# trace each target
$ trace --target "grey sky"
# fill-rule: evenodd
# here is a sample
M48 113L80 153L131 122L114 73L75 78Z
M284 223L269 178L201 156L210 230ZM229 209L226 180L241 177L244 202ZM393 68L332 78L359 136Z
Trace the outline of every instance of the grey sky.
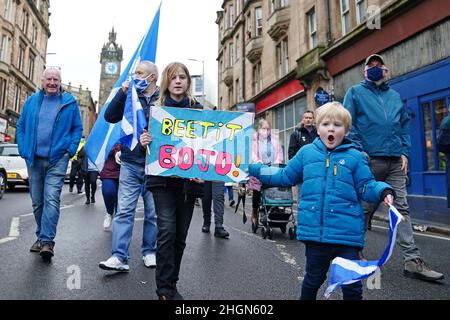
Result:
M50 10L50 27L52 34L49 40L48 49L47 66L61 66L63 82L78 86L88 87L92 92L93 98L96 102L98 98L100 67L100 54L102 46L108 39L109 33L113 25L117 33L117 43L123 47L124 53L124 59L121 64L124 69L152 21L160 0L82 0L74 1L52 0ZM160 20L158 46L156 62L161 72L169 62L178 61L185 63L192 74L202 74L202 63L187 60L191 58L205 61L205 68L206 80L205 91L207 99L216 104L217 100L217 64L218 30L215 21L217 16L216 12L221 9L222 0L163 0Z

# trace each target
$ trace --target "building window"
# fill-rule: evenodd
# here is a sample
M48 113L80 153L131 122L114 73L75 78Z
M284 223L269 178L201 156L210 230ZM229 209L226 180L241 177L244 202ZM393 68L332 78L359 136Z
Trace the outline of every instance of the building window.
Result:
M256 7L255 10L255 20L256 24L255 25L256 29L255 32L257 37L262 36L262 7Z
M0 110L4 110L5 109L7 93L7 80L2 78L0 78Z
M356 20L358 25L365 21L366 17L366 0L356 0Z
M11 22L13 22L14 12L14 1L12 0L6 0L4 12L4 15L5 19Z
M277 0L270 0L270 11L268 12L272 13L274 12L276 8L276 4Z
M31 41L33 45L36 45L38 37L38 30L37 26L33 24L32 26L32 30Z
M8 63L10 62L9 49L9 44L10 40L8 36L7 35L3 35L1 39L0 48L0 61L4 61L4 62Z
M24 10L23 13L22 18L22 22L21 29L25 35L27 35L29 22L29 16L28 12Z
M445 171L445 154L438 152L437 147L437 137L442 120L446 117L446 99L450 104L450 96L422 103L424 118L425 142L427 165L427 171Z
M21 92L22 90L20 86L19 85L15 85L14 92L14 99L13 103L14 111L18 113L19 113L20 102Z
M289 72L289 66L288 45L288 40L289 39L285 38L277 45L276 50L277 68L278 74L278 78L281 78Z
M237 103L241 100L240 93L240 83L239 79L236 79L235 84L235 102Z
M19 52L17 64L17 68L21 71L23 72L24 67L25 51L25 47L23 45L19 45Z
M341 10L341 15L342 33L343 35L347 34L350 29L350 23L349 4L349 0L340 0Z
M316 48L317 44L317 23L315 10L314 8L307 13L308 18L309 36L309 41L310 49Z
M229 64L230 62L229 66L232 67L233 67L234 63L235 52L234 49L234 43L230 42L232 43L229 43Z
M238 61L239 59L240 51L240 47L239 34L237 34L235 38L235 61Z
M253 68L252 74L253 76L252 87L253 91L253 95L255 95L261 91L262 87L262 71L261 73L262 67L261 61L260 61L254 65Z
M289 0L270 0L270 13L273 13L275 10L289 6Z
M252 21L251 14L250 11L247 15L247 36L248 38L252 38Z
M28 75L27 73L28 78L32 81L34 80L35 60L36 59L35 55L30 52L29 57L29 62Z
M287 161L288 157L288 150L290 135L294 130L297 124L302 120L303 114L307 108L307 104L306 97L302 97L282 104L275 108L275 123L273 127L278 132L279 136L279 140L283 150L285 160Z
M229 15L229 26L232 27L234 23L235 17L235 10L233 5L231 4L229 7L229 11L228 9Z

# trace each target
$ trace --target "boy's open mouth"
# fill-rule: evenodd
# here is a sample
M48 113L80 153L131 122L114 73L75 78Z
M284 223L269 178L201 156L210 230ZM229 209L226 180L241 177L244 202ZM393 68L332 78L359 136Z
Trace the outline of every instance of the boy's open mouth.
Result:
M335 139L336 138L332 135L329 135L328 138L329 143L334 143Z

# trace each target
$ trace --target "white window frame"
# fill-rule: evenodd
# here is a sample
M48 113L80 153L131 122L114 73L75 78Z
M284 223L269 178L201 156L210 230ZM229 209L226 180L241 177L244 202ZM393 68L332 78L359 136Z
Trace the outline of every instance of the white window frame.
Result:
M262 7L255 7L255 34L257 37L262 36L263 32L262 19Z
M17 83L14 90L14 105L13 103L14 111L18 113L19 113L20 102L20 98L22 89Z
M7 79L5 79L0 77L0 110L4 110L6 105L7 90L8 86L7 85Z
M235 9L233 4L232 3L229 7L228 11L229 13L229 26L232 27L234 23L235 17Z
M308 19L309 41L310 49L316 48L317 44L317 19L315 10L315 6L307 13Z
M235 57L234 43L232 42L230 42L229 45L229 64L230 62L229 66L232 67L233 67L235 60L234 61Z
M289 53L288 48L289 50L288 38L286 37L280 41L276 47L277 70L278 75L278 79L280 79L284 76L289 72Z
M349 0L341 0L339 1L340 5L341 15L342 35L343 35L347 34L350 30L350 17ZM344 7L343 5L345 1L347 7L345 11L344 12ZM346 25L346 21L348 21L348 25L347 27ZM347 29L348 26L348 30Z
M367 17L366 13L367 7L366 0L355 0L356 12L356 20L358 25L365 21ZM364 16L362 18L361 15L361 7L363 7Z

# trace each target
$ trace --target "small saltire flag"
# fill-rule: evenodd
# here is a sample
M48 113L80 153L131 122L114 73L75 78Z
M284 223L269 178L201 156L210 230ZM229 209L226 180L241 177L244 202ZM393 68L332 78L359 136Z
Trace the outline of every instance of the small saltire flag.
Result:
M118 143L121 137L122 127L122 121L117 123L110 123L105 120L104 115L111 101L119 90L121 90L121 84L128 79L135 70L139 62L145 60L155 62L157 49L158 35L159 28L160 12L162 1L161 1L155 14L152 24L143 38L131 59L118 80L115 84L96 121L85 146L85 150L88 157L97 167L101 171L111 149L114 144Z
M121 127L121 140L131 151L135 148L139 141L139 138L143 131L143 129L147 127L147 121L146 116L139 99L136 88L135 84L131 81L126 101L124 113L122 122Z
M381 258L375 261L355 260L350 260L339 257L333 259L331 265L328 285L324 295L328 299L333 292L338 288L342 286L357 282L372 275L382 266L388 261L391 256L395 246L397 229L399 223L404 220L403 216L399 213L395 207L390 206L389 211L389 242Z

